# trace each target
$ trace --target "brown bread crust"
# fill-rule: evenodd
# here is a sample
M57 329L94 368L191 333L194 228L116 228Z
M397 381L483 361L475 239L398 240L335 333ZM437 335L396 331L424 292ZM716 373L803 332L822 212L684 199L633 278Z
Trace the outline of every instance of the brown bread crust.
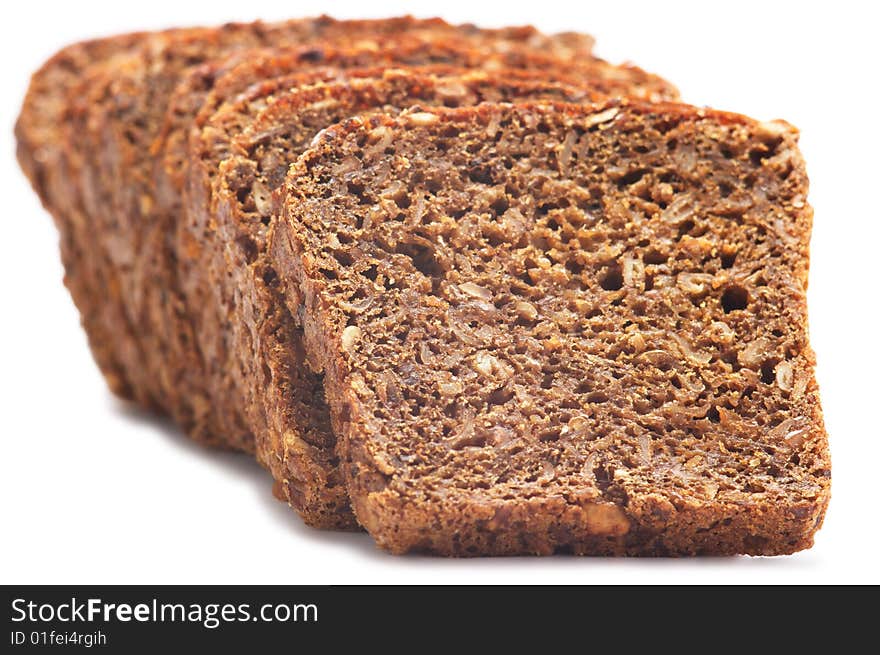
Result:
M273 473L281 493L309 524L318 527L355 527L341 480L320 377L311 372L305 360L297 317L290 317L276 286L276 277L266 258L266 234L276 213L270 196L282 183L289 164L309 144L320 129L353 114L381 108L385 111L404 108L416 102L427 104L467 105L489 100L544 99L587 100L602 95L577 86L543 81L544 73L510 70L439 76L391 70L377 79L363 79L372 71L349 71L347 82L328 82L285 92L293 82L302 82L302 74L263 83L216 113L203 130L204 140L200 155L193 157L191 192L188 197L188 214L197 233L198 252L215 256L193 266L204 273L198 283L214 291L215 315L229 317L222 327L218 318L206 317L205 324L215 323L216 345L205 344L205 352L223 345L224 336L231 355L226 371L233 384L227 403L241 408L255 432L258 459ZM202 292L200 306L212 309L208 291ZM208 337L213 331L200 326L199 334ZM198 190L212 188L209 196ZM283 92L273 97L272 88ZM211 220L213 229L203 229Z
M830 462L807 332L806 290L812 211L806 202L807 178L791 126L680 105L628 103L596 105L487 105L463 109L415 109L402 115L355 118L328 129L290 170L283 211L270 236L272 260L284 284L290 312L302 316L307 360L322 373L346 483L357 518L384 549L458 556L569 553L645 555L785 554L810 546L829 502Z

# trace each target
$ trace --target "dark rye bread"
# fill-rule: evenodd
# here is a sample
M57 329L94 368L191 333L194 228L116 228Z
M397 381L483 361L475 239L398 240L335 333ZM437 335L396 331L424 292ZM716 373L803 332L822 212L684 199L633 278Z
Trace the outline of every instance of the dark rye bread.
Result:
M113 180L124 193L120 200L102 188L80 189L80 180L108 182L105 175L124 167L134 150L150 148L137 138L153 129L152 120L177 78L170 69L187 66L236 48L307 42L359 34L369 36L404 31L448 32L469 39L491 34L514 43L546 48L565 56L578 56L591 48L592 38L574 34L546 37L530 27L483 31L471 26L451 26L438 19L419 20L408 17L383 20L339 21L322 17L274 24L231 24L218 28L196 28L124 35L70 46L47 62L32 80L17 126L19 161L61 228L67 281L83 317L93 351L112 388L122 395L133 396L146 405L168 408L169 394L176 395L162 362L169 348L153 326L144 322L143 311L145 292L129 283L137 272L144 234L127 235L126 214L113 205L134 206L137 214L151 211L151 193L143 193L144 180ZM76 139L67 152L89 153L102 164L94 171L69 170L68 163L57 159L64 145L63 130ZM104 215L99 218L82 209L81 191L89 192ZM107 60L134 54L150 66L137 68L130 61L118 70ZM96 143L112 148L107 154L87 147ZM88 126L98 131L89 140L80 128ZM150 233L136 216L134 223L137 231ZM98 243L94 237L107 233L110 243ZM110 75L85 73L102 66ZM71 116L70 111L71 100L78 103ZM83 84L82 77L99 85ZM49 192L54 188L62 191L57 196Z
M198 347L203 367L181 355L175 359L181 372L176 377L190 396L211 399L202 405L212 410L203 423L220 427L210 432L225 435L235 447L250 448L251 436L246 429L230 430L221 426L242 425L243 398L231 373L240 357L237 349L231 346L225 324L234 288L217 284L226 269L224 250L217 243L215 228L217 211L209 192L219 164L228 154L229 143L254 115L253 108L260 109L278 92L309 82L301 76L326 77L335 73L326 67L346 68L357 65L456 66L490 69L511 65L524 71L539 70L544 76L611 95L631 94L652 97L673 97L676 91L667 83L634 67L618 68L600 60L578 61L557 60L540 53L489 46L481 48L448 39L418 38L387 39L367 47L361 44L354 50L315 47L281 52L262 57L250 52L241 64L237 54L230 61L213 63L191 74L179 87L172 100L163 130L164 150L164 173L155 187L168 190L159 200L167 226L158 230L162 234L172 233L177 224L176 269L193 333L198 335ZM191 198L185 220L179 221L180 172L194 168L188 193ZM238 247L255 248L258 254L263 252L262 237L240 232L223 236L221 243L236 239ZM247 86L251 86L243 98L238 98L229 112L219 108L225 99L234 98ZM190 156L181 154L181 137L190 124ZM190 108L201 106L196 118L185 118ZM156 280L162 273L156 270L147 279ZM152 258L158 266L166 266L161 258ZM192 101L202 95L204 100Z
M808 338L805 295L812 212L806 201L807 181L794 130L784 123L760 123L741 116L671 104L610 103L596 106L485 105L466 109L416 109L401 116L355 118L328 129L290 170L283 219L275 222L270 248L292 314L302 316L306 355L323 379L348 491L358 520L385 549L453 555L578 553L643 555L784 554L811 546L829 499L830 462Z
M188 216L194 217L197 233L201 234L199 267L203 273L200 306L216 313L205 317L198 332L203 339L213 335L216 343L202 346L207 353L228 347L229 359L224 368L231 391L220 404L227 408L239 408L256 437L256 456L273 475L279 496L290 503L309 525L328 528L356 527L341 480L320 377L312 373L305 361L297 317L289 316L266 257L266 236L276 211L271 197L283 182L290 164L322 128L359 113L372 110L397 111L413 104L463 106L486 101L544 99L583 101L601 97L596 92L571 84L543 81L544 73L511 70L466 72L456 75L440 75L390 70L377 79L364 78L366 71L348 71L349 79L289 90L289 77L263 83L219 111L204 127L205 146L200 159L193 157L191 189L212 188L209 197L198 191L188 194ZM215 227L200 231L210 218ZM272 96L272 86L283 92Z

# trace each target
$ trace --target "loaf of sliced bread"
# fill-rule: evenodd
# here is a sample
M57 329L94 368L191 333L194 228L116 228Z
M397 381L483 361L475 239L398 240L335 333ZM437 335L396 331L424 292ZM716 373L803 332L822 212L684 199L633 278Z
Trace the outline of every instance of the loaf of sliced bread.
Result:
M760 123L746 117L681 105L613 102L595 105L527 104L455 109L415 108L400 116L370 115L329 127L292 168L284 190L283 220L274 221L269 250L292 316L300 317L306 360L321 375L350 499L359 522L387 549L453 555L578 553L643 555L782 554L809 547L829 502L830 464L808 337L805 295L812 212L806 201L807 180L794 129L782 122Z
M578 86L542 81L543 73L509 70L464 72L456 75L437 75L391 70L377 78L365 78L365 71L352 70L347 81L321 83L272 95L272 85L284 92L291 80L284 78L261 84L217 112L204 128L205 147L199 160L194 157L187 211L195 235L186 251L209 255L196 267L202 271L200 305L205 311L199 329L205 353L228 347L231 360L225 371L234 393L224 398L227 406L245 405L241 408L256 437L256 454L277 481L280 492L310 525L321 527L355 527L338 470L334 436L330 426L320 376L309 369L302 350L300 316L290 316L277 287L277 278L267 260L266 234L276 214L272 197L283 182L289 166L323 128L358 113L373 110L398 111L414 104L465 106L489 100L589 100L600 95ZM208 198L198 190L211 187Z

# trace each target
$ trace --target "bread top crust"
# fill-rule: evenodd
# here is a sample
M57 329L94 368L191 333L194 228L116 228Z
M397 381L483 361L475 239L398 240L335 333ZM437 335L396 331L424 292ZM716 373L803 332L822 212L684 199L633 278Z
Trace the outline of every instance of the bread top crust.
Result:
M425 19L403 16L386 19L341 21L325 16L270 23L232 23L217 27L177 28L152 32L137 32L83 41L65 47L46 61L32 77L15 127L20 161L35 187L45 200L47 188L43 179L60 156L61 136L58 130L69 101L81 96L84 89L80 82L86 71L111 59L132 56L149 59L154 67L163 53L180 52L185 60L193 55L202 61L213 51L217 57L221 50L237 47L258 47L276 44L278 40L317 40L349 34L388 35L404 32L459 35L463 38L491 38L548 51L557 56L571 58L590 55L594 39L590 35L570 33L547 36L528 26L483 30L472 25L452 25L438 18Z
M827 443L807 336L805 291L812 212L806 203L807 179L791 126L679 105L614 101L598 105L486 105L461 109L416 108L402 115L355 118L328 129L290 170L281 220L272 235L272 261L303 305L307 354L325 374L325 389L347 466L349 491L359 517L372 532L384 530L375 512L419 511L440 521L451 507L481 515L544 498L572 505L615 505L631 517L658 505L705 510L720 521L736 512L776 508L816 529L827 503L830 477ZM615 512L608 535L622 524Z
M476 41L446 32L417 31L410 33L339 38L331 44L315 44L237 52L193 69L180 81L172 94L160 133L152 147L154 153L164 153L164 172L173 177L184 169L187 148L198 148L197 142L202 129L220 107L245 90L254 95L253 87L264 83L269 87L265 94L278 92L277 79L314 70L337 68L440 66L488 69L511 68L544 72L548 78L578 86L589 86L606 95L629 95L653 100L677 98L677 90L671 84L634 66L614 66L583 51L558 49L532 50L516 47L492 33Z
M130 53L132 61L103 84L117 84L116 93L108 93L103 88L94 89L92 93L114 103L109 112L122 112L140 119L149 134L155 136L159 130L169 98L183 73L212 59L225 57L237 51L260 48L313 46L317 52L328 43L345 43L367 49L388 38L416 38L438 44L447 38L473 45L491 44L499 50L533 49L546 51L557 57L591 57L592 37L565 34L558 37L545 35L530 27L518 27L498 29L479 29L470 25L452 25L440 19L417 19L410 16L370 20L337 20L324 16L314 19L299 19L276 23L232 23L214 28L189 28L143 34ZM120 85L123 76L129 79Z

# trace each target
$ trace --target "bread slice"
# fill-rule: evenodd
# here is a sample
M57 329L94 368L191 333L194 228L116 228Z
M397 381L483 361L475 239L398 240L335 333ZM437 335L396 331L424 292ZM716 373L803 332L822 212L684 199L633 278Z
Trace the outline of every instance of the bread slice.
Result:
M147 405L176 410L178 421L191 422L192 408L183 407L168 363L182 348L190 356L193 340L149 321L158 312L149 305L158 293L171 308L161 310L166 315L182 310L173 289L162 295L162 283L144 282L149 240L162 240L142 214L149 215L154 204L148 175L132 162L141 161L179 73L191 65L237 48L313 42L328 39L366 37L403 32L454 34L464 39L496 38L512 45L547 48L560 56L576 57L590 50L592 38L575 35L547 37L530 28L480 30L471 26L451 26L438 19L419 20L410 17L364 21L339 21L324 17L273 24L253 23L124 35L70 46L50 60L33 78L16 129L21 165L61 227L67 282L79 307L98 363L115 391ZM79 160L91 168L71 171L62 154L65 136L74 138L65 151L84 154ZM92 199L100 214L84 210L83 191ZM99 188L82 188L83 180ZM120 59L119 67L107 59Z
M270 250L292 314L303 316L305 352L323 378L348 492L358 519L384 549L463 556L554 553L652 555L784 554L810 546L829 500L830 463L808 337L805 295L812 211L806 202L807 180L794 129L782 122L760 123L746 117L681 105L613 102L591 106L555 104L489 105L462 109L414 109L401 116L357 117L328 129L295 164L287 181L283 220L275 221Z
M310 371L303 355L298 317L288 315L276 284L276 276L267 261L266 234L276 213L271 197L283 181L290 163L306 148L321 129L357 113L373 110L397 111L418 102L428 105L467 105L489 100L549 99L579 101L599 97L597 93L578 86L543 81L544 73L521 71L474 71L443 75L390 70L377 78L364 77L369 71L352 70L345 81L323 83L287 91L291 82L302 82L302 75L260 84L216 113L203 130L205 144L199 161L194 158L188 211L196 245L180 250L199 253L192 268L202 270L200 304L205 310L199 330L205 353L229 347L230 362L225 371L233 392L224 403L241 409L256 437L256 454L278 483L279 496L288 501L312 527L351 528L356 526L341 479L320 376ZM209 197L198 190L211 187ZM272 86L283 92L273 96Z

